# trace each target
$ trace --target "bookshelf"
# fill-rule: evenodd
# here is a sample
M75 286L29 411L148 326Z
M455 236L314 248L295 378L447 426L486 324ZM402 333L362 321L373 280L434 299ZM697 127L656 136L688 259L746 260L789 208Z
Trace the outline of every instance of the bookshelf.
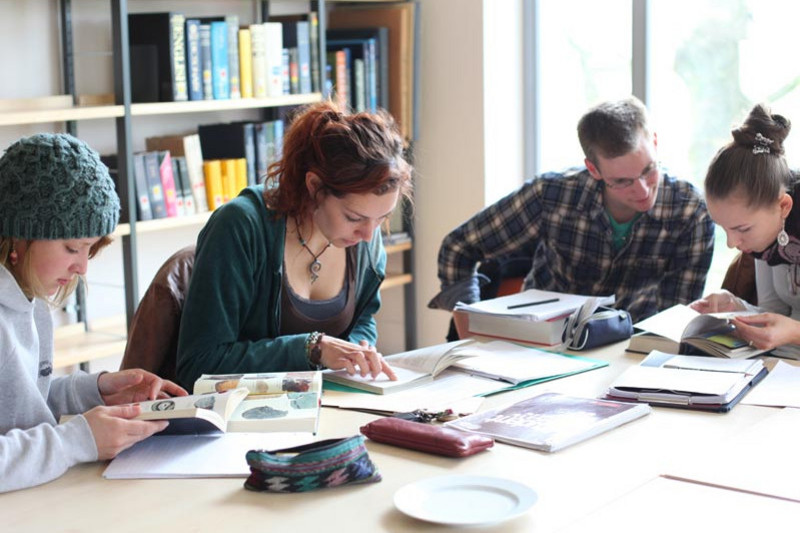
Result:
M200 227L208 220L210 213L206 213L140 222L136 220L136 198L133 179L133 155L138 126L132 119L155 120L164 119L164 134L177 133L169 131L169 117L214 113L220 114L252 110L263 116L266 109L312 103L324 97L322 93L295 94L276 97L227 100L202 100L179 102L133 103L128 25L129 2L125 0L109 0L111 28L110 35L113 98L79 97L76 88L75 47L73 41L73 1L61 1L57 6L59 20L62 87L64 94L35 98L0 100L0 126L18 127L23 132L44 124L63 123L67 132L77 135L77 123L93 122L92 128L106 128L105 123L112 122L118 160L118 179L122 185L119 191L123 211L122 218L130 221L119 225L113 236L121 243L125 309L123 314L100 320L86 320L85 305L79 290L77 306L79 323L58 328L56 339L57 366L62 367L123 353L127 328L138 304L140 283L137 273L140 252L137 237L181 228ZM387 245L387 253L402 255L402 270L388 273L381 289L403 288L406 328L406 347L415 347L413 276L411 272L413 245L409 242ZM327 12L338 7L335 0L310 1L310 10L318 11L320 28L326 28ZM253 2L252 12L255 20L266 20L271 2ZM325 34L321 30L319 42L320 52L320 75L324 80L325 64ZM157 10L169 10L169 2L164 2ZM404 228L411 236L410 225L405 223ZM192 11L189 5L179 9ZM220 2L220 11L224 11L224 3ZM369 3L381 4L380 0Z

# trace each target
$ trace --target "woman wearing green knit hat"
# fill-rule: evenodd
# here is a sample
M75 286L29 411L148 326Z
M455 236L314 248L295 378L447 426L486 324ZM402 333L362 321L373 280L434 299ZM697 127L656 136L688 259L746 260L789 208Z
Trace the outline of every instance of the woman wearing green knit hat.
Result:
M107 168L101 163L98 154L81 141L67 134L36 134L11 144L0 159L0 368L0 488L1 492L29 487L55 479L76 463L112 458L122 450L164 428L165 423L130 420L139 414L139 406L121 405L186 392L178 386L142 370L95 374L78 373L53 379L53 327L50 308L68 297L87 268L88 260L109 243L119 215L119 201ZM56 424L62 414L79 414L64 424Z

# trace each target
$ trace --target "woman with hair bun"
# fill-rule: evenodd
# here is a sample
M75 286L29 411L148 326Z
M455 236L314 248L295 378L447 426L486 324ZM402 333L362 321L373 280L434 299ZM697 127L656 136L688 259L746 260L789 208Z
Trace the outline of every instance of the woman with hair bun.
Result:
M739 336L757 348L766 350L775 349L775 355L800 355L800 234L800 182L796 173L789 168L784 155L784 143L791 129L791 121L780 115L772 114L765 105L755 105L742 126L732 131L733 140L716 154L709 167L704 183L708 209L714 221L725 230L728 246L756 258L755 264L758 307L754 307L726 291L712 294L691 304L694 309L703 313L742 310L751 310L759 313L732 319Z
M394 380L394 373L376 350L377 331L373 316L380 307L379 287L385 276L386 257L379 226L390 216L401 196L410 194L411 168L404 158L403 141L392 118L385 112L346 114L329 101L308 106L298 114L286 132L281 160L270 167L265 185L250 186L236 198L217 209L199 235L194 268L181 319L176 372L180 381L191 385L202 373L233 373L307 370L326 367L375 377L383 372Z

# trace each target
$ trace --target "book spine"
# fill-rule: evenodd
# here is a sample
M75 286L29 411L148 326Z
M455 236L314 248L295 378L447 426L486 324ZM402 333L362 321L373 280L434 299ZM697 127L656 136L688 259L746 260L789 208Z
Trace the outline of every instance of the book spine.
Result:
M187 19L185 25L187 56L186 60L188 76L188 94L189 100L203 100L203 82L200 51L200 23L198 19Z
M322 88L321 84L320 67L319 26L319 22L317 12L312 11L308 13L309 27L310 58L311 78L311 82L312 92L321 92Z
M265 56L266 73L267 95L271 97L276 97L284 95L283 56L283 28L281 23L275 22L267 22L263 24L265 35Z
M290 86L289 87L289 94L300 94L299 56L299 53L297 47L288 49L289 73Z
M184 201L184 210L186 215L191 215L198 212L196 206L190 178L188 174L188 169L185 156L177 156L173 158L178 167L178 173L180 176L182 194Z
M144 152L144 159L150 203L154 219L159 219L168 217L161 179L158 152L153 151Z
M236 159L223 159L221 162L221 175L223 203L226 203L237 196Z
M269 95L268 83L267 46L267 42L265 28L265 24L255 24L250 26L251 42L251 54L253 86L253 96L256 98L263 98Z
M249 164L246 158L239 158L234 160L235 172L234 170L235 180L235 193L232 198L238 196L239 193L249 185Z
M252 49L251 32L249 28L241 28L238 33L240 78L241 94L241 98L252 98L254 94L253 85L253 68Z
M238 99L242 97L241 91L240 70L238 37L239 33L239 20L237 15L226 15L225 20L228 31L228 65L229 73L230 99Z
M350 99L348 84L347 61L346 50L337 50L335 53L335 77L336 101L342 109L347 109Z
M253 123L242 123L245 160L245 178L244 183L239 190L247 186L256 184L256 170L257 162L256 149L255 128Z
M173 157L170 152L170 161L172 169L172 174L174 183L176 203L177 205L177 216L186 216L186 210L181 179L180 168L178 164L177 157Z
M282 119L278 119L273 121L272 120L275 146L274 158L273 161L276 161L282 158L282 154L284 131L284 122Z
M137 199L138 215L138 220L144 221L153 219L153 214L151 208L148 191L147 178L143 153L136 153L133 158L134 182Z
M201 23L199 27L201 68L203 85L203 98L206 100L214 100L212 80L212 66L211 43L211 29L210 24L203 24Z
M268 164L267 149L267 142L268 130L271 134L272 125L268 122L254 123L254 133L256 164L256 183L260 183L264 178L266 176Z
M223 197L222 169L220 160L208 160L203 162L203 167L208 208L212 211L224 203Z
M290 50L283 48L282 51L282 65L281 72L282 88L283 94L291 94L291 65Z
M193 134L184 137L183 141L184 147L184 154L186 162L186 174L189 178L191 190L196 212L201 213L209 211L203 168L203 156L198 134Z
M302 94L312 93L311 66L310 29L309 21L300 21L296 23L297 39L297 55L299 86L298 92Z
M170 15L171 47L171 53L173 92L172 96L173 101L188 101L188 92L186 62L185 21L185 16L180 13L173 13Z
M230 99L230 85L228 59L228 30L226 22L222 21L213 21L210 25L211 55L212 65L212 90L213 98L220 100Z
M171 156L169 151L161 151L157 152L159 165L159 175L161 182L164 195L164 201L168 217L178 217L177 195L172 168Z
M353 62L353 72L354 88L353 92L354 96L354 107L357 112L361 112L366 111L366 87L365 80L366 76L365 71L365 64L363 59L355 59Z

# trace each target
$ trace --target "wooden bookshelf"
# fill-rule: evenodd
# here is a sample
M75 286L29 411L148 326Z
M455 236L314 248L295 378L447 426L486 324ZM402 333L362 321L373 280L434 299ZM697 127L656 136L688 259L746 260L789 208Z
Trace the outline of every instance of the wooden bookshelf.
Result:
M62 368L77 365L101 358L116 356L121 356L124 352L127 341L126 322L124 315L112 317L87 323L78 323L56 328L54 335L54 368Z
M321 101L322 97L321 93L309 93L307 94L296 94L277 97L222 100L201 100L177 102L136 103L131 105L131 116L144 116L224 111L228 111L300 105Z
M413 282L413 275L409 273L405 273L401 274L388 274L379 288L382 290L409 284Z

